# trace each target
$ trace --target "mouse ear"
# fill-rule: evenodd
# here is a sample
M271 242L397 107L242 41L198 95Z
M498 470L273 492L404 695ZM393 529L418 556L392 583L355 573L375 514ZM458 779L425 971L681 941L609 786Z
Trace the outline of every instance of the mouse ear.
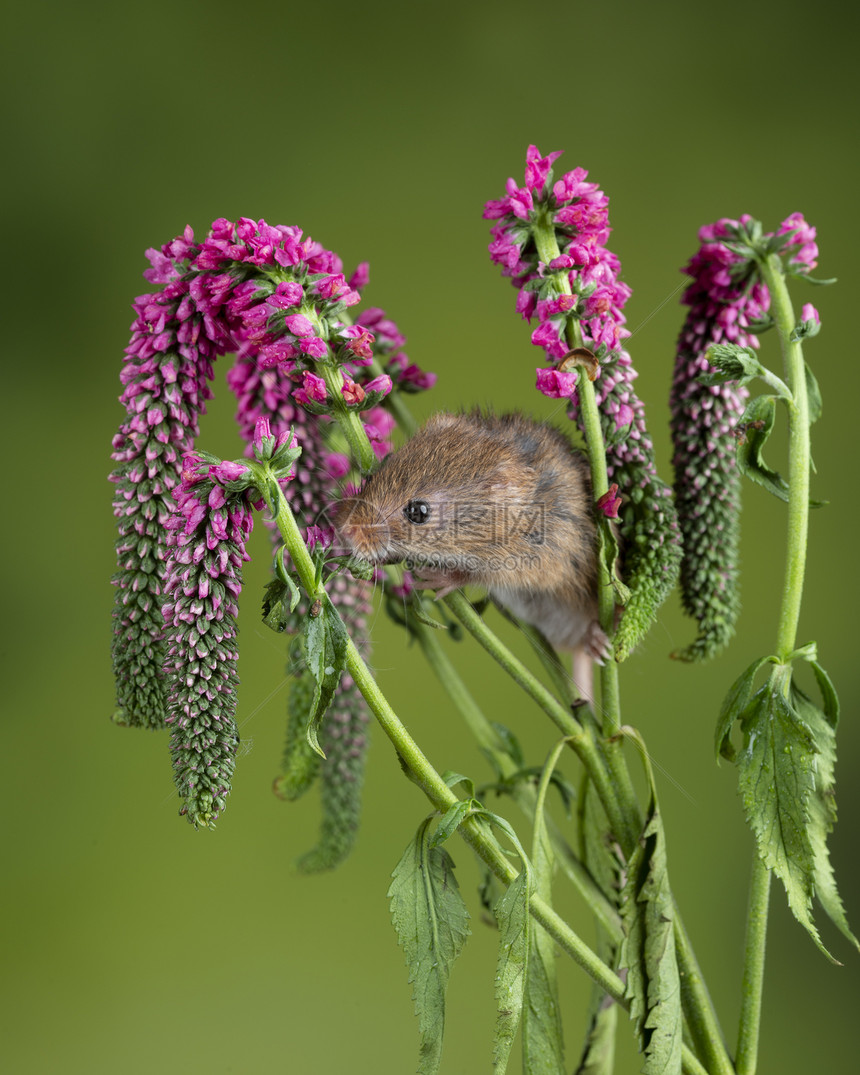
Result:
M447 428L456 423L460 416L449 412L439 412L431 416L424 426L429 430L439 430Z

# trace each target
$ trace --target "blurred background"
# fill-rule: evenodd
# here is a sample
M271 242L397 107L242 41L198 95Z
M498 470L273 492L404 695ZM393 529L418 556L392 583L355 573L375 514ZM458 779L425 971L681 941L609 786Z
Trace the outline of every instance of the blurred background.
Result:
M409 356L440 376L436 390L415 399L416 414L480 403L550 416L555 408L532 389L539 357L514 309L514 291L488 263L482 205L523 173L526 145L565 152L556 174L581 164L611 197L612 242L634 294L627 307L633 358L663 474L668 478L667 404L684 264L695 249L700 224L749 211L771 230L796 209L819 228L820 276L841 278L834 289L795 289L794 300L818 305L825 329L806 349L824 391L825 415L814 431L815 495L831 502L812 519L808 584L799 642L814 638L843 699L838 790L841 819L830 848L849 917L860 928L860 747L853 568L858 512L853 499L858 376L852 341L857 266L846 215L857 198L856 12L834 2L698 5L665 2L529 7L508 1L241 6L221 0L152 0L145 5L35 3L6 12L2 67L6 164L3 169L5 455L24 467L21 504L7 494L3 592L4 885L2 1011L5 1070L17 1073L408 1073L416 1068L417 1030L403 958L389 924L388 876L428 808L379 733L372 737L363 828L354 856L335 874L302 877L293 862L317 840L318 798L287 805L271 795L285 728L285 643L258 621L259 596L268 574L268 547L258 532L241 615L240 766L217 832L196 832L178 815L164 735L115 728L109 648L113 545L109 445L120 419L118 371L148 246L159 246L191 223L199 237L219 215L298 225L353 265L370 260L369 304L383 306L407 335ZM743 518L744 614L736 642L708 667L677 666L666 655L693 636L674 596L621 677L625 719L641 729L659 766L672 882L731 1044L735 1042L750 845L730 765L714 766L712 740L720 700L738 673L774 643L784 541L784 507L750 486ZM829 966L787 911L781 887L773 889L760 1071L853 1072L860 961L820 913L824 941L846 966ZM371 623L379 681L432 761L484 781L490 774L416 652L381 613ZM480 921L476 870L464 845L451 843L475 931L452 975L443 1075L490 1071L496 936ZM543 761L556 732L465 642L452 655L491 713L517 730L535 764ZM200 445L228 459L242 453L221 368ZM589 983L560 960L570 1069L579 1055ZM591 920L559 884L559 906L588 937ZM640 1069L630 1032L621 1027L619 1073ZM779 364L770 336L763 354Z

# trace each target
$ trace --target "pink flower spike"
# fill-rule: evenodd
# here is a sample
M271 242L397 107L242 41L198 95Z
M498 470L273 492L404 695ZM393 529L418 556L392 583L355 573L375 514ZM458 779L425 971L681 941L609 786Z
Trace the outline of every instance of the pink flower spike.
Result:
M343 378L344 382L343 389L343 399L348 404L358 404L364 401L365 397L365 392L363 388L343 373Z
M225 461L216 466L210 467L209 474L210 478L218 482L235 481L247 473L249 469L246 465L231 461Z
M301 314L288 315L285 319L285 325L288 331L294 335L301 338L314 335L314 329L313 325L308 318Z
M323 378L306 370L303 374L303 387L309 398L320 403L325 402L328 394L325 382Z
M350 470L350 461L348 456L343 453L329 453L323 457L323 470L326 475L334 481L345 476Z
M311 552L318 546L323 549L328 548L332 545L334 538L334 530L330 527L322 527L315 525L311 525L306 528L306 543L308 550Z
M256 422L253 441L257 447L265 437L267 439L272 437L269 418L262 415Z
M612 483L607 491L598 500L596 506L608 519L617 519L619 516L619 509L622 502L622 498L618 493L618 484Z
M573 372L563 372L553 369L537 368L536 373L536 387L543 394L549 398L571 398L575 395L577 379L577 374Z
M801 316L801 322L812 321L819 325L820 325L820 317L816 308L812 304L808 303L802 307Z
M365 261L360 263L348 280L348 284L351 289L359 290L366 286L369 280L369 263Z
M365 393L381 393L381 398L388 395L392 389L393 383L390 376L384 374L375 378L363 386Z
M301 352L312 358L324 358L328 352L326 341L319 337L313 336L298 340Z
M527 152L525 175L526 188L539 195L542 193L548 174L553 162L561 155L561 151L553 151L546 157L541 157L539 151L535 145L529 145Z

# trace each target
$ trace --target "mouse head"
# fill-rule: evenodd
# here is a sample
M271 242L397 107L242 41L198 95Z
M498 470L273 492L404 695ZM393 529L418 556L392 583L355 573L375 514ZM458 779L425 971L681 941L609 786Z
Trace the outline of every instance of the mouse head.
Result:
M505 544L505 513L524 476L505 446L487 435L479 415L436 415L399 450L389 455L355 495L341 502L335 516L335 527L347 547L353 552L375 563L392 563L404 560L453 560L467 553Z

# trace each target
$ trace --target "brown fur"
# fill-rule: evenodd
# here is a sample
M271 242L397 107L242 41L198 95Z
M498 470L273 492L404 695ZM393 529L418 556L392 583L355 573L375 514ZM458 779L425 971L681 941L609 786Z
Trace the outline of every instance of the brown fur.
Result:
M597 613L596 533L587 460L558 431L519 414L494 415L475 412L467 414L438 413L400 449L388 456L355 496L341 503L335 518L336 528L350 551L377 563L407 561L429 585L446 593L462 584L480 584L515 614L542 629L552 643L569 649L581 644L590 649ZM424 501L430 510L425 523L410 522L403 510L412 501Z

